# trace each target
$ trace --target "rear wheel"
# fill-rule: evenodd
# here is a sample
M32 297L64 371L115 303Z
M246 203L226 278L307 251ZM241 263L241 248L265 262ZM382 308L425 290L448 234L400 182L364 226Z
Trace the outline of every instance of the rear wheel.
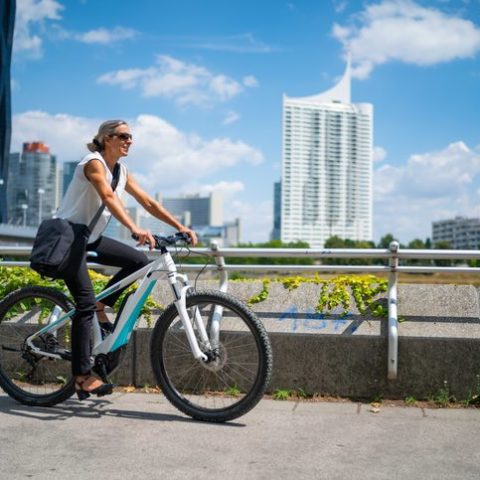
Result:
M26 343L26 339L52 321L59 318L72 309L73 305L64 294L54 289L36 286L23 288L7 295L0 303L0 386L12 397L23 404L37 406L52 406L69 398L74 392L74 384L71 372L71 347L70 336L71 322L69 321L53 333L47 333L36 338L33 342L34 346L45 352L61 354L63 359L50 358L37 353Z
M158 382L168 400L181 411L199 420L218 422L222 422L234 419L246 413L258 403L266 389L272 371L272 355L270 343L266 332L260 321L248 307L231 296L215 291L193 293L187 297L186 304L190 318L201 320L206 329L210 339L210 346L202 344L200 340L198 324L194 324L194 331L202 350L208 357L207 361L194 359L181 321L176 308L173 304L163 313L156 323L151 341L151 354L152 366ZM215 345L212 326L212 318L220 312L221 318L219 325L219 342Z

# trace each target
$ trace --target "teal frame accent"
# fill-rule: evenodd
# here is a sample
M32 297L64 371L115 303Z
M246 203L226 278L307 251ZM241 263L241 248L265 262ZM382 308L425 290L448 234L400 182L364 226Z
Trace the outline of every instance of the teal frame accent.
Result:
M119 348L128 343L131 333L133 330L142 308L156 283L156 279L150 282L150 283L143 294L141 298L137 303L133 311L128 319L125 323L122 330L118 335L110 351L114 351Z
M39 336L51 330L55 327L69 318L72 317L75 312L75 309L74 308L55 321L45 326L37 332L35 332L35 336Z

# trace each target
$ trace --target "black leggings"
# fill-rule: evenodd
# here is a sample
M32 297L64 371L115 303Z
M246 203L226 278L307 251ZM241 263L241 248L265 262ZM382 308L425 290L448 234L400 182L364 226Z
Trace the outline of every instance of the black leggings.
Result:
M72 319L72 330L71 334L72 344L72 372L74 376L90 374L91 368L91 332L92 322L96 306L95 296L92 284L88 274L85 254L83 260L78 269L70 273L64 280L75 301L76 311ZM102 236L87 246L87 251L97 252L96 263L122 268L110 279L105 289L149 263L147 256L142 252L121 242L107 237ZM102 303L112 307L125 287L102 299Z

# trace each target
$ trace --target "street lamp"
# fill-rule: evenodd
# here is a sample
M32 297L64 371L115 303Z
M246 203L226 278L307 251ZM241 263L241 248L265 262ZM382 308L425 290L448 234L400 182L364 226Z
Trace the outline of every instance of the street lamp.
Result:
M21 204L21 207L23 211L23 227L26 227L26 212L28 208L28 204Z
M45 190L41 188L38 188L37 193L38 191L39 199L39 203L38 220L38 224L39 226L42 220L42 201L43 195L45 192Z

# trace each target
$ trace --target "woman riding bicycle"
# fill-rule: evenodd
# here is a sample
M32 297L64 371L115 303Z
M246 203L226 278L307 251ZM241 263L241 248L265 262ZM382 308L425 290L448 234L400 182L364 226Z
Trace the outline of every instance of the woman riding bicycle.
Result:
M85 156L78 164L61 205L55 216L77 223L88 224L104 202L106 207L90 235L87 250L96 252L96 263L121 268L107 284L106 288L131 274L149 262L146 255L133 247L103 235L105 229L112 215L138 238L139 245L149 244L151 250L155 242L150 231L138 227L125 210L120 199L124 191L129 194L153 216L180 231L186 232L190 237L192 245L196 246L197 240L194 232L182 224L139 186L124 164L119 162L120 158L128 155L133 140L128 124L121 120L112 120L102 123L93 141L86 146L92 153ZM86 262L86 253L79 268L69 272L64 279L75 301L76 311L72 319L71 347L72 351L72 373L75 379L75 388L80 398L89 393L104 395L112 392L113 385L104 383L92 375L90 335L95 311L103 331L110 331L113 327L105 313L105 306L113 306L123 290L117 291L105 298L100 302L96 302L93 287L89 277ZM118 186L113 190L112 185L113 173L118 163Z

